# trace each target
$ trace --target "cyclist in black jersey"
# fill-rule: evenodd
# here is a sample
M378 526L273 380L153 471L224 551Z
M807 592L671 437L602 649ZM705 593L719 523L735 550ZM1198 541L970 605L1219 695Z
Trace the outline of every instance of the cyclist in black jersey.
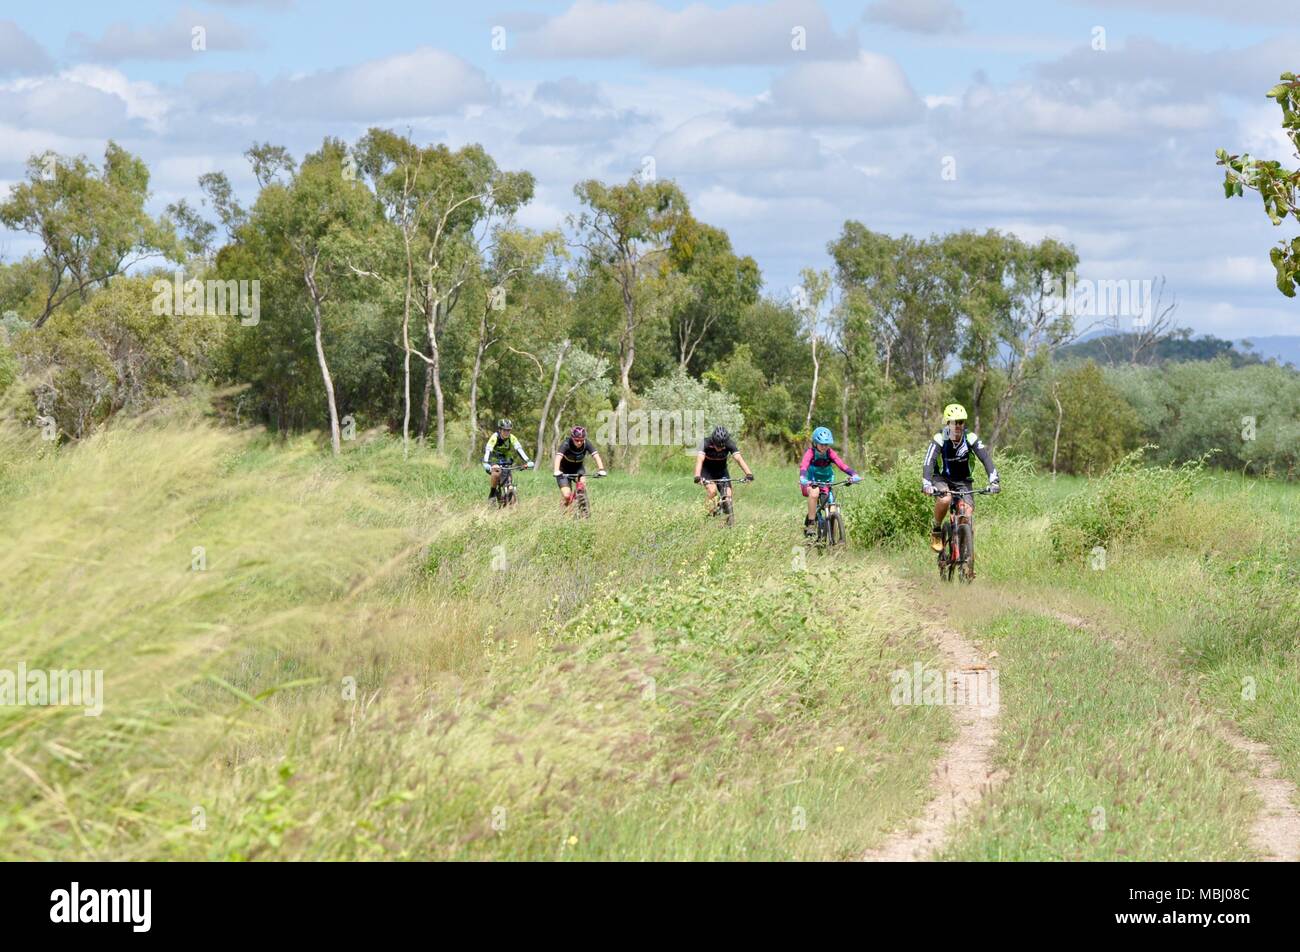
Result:
M718 486L709 480L729 480L728 459L732 455L745 473L745 481L750 482L755 478L727 429L718 425L709 436L702 440L697 453L694 477L696 483L704 483L710 516L718 514ZM731 487L729 482L724 484L727 498L731 497Z
M975 433L966 433L967 414L963 406L951 403L944 410L944 429L932 438L923 463L922 480L922 492L936 497L931 544L933 551L942 551L942 525L953 499L957 499L959 520L966 521L973 509L973 496L965 495L954 497L946 494L951 490L971 490L973 486L970 464L971 454L978 458L988 474L990 493L1000 492L999 475L986 446Z
M585 474L584 460L587 455L593 456L598 469L597 475L603 477L606 473L602 459L598 451L587 438L585 426L573 426L569 436L559 447L554 457L554 474L563 498L563 504L566 508L571 504L573 492L572 486L577 484Z

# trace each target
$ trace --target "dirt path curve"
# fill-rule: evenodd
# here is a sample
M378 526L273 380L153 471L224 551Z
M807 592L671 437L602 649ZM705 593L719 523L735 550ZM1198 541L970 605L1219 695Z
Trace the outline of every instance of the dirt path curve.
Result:
M958 726L958 734L934 769L930 784L932 798L919 819L890 835L880 846L867 852L861 859L867 862L919 861L931 858L947 840L950 834L967 816L988 790L1001 781L1002 775L993 771L992 756L997 736L999 706L995 680L990 680L995 688L990 697L980 692L981 704L957 704L951 706ZM954 630L941 630L939 637L947 681L969 685L977 678L992 678L987 664L973 644Z
M1250 784L1263 805L1251 827L1251 843L1266 862L1300 862L1300 811L1296 810L1297 790L1294 784L1282 776L1281 765L1267 745L1247 738L1234 723L1216 717L1219 735L1229 744L1244 755L1251 768ZM1114 641L1114 637L1084 619L1059 611L1052 610L1048 613L1072 628Z

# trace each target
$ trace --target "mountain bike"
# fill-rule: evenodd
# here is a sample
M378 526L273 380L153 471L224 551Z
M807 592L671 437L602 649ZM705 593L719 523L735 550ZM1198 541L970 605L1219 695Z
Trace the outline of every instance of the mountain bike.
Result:
M737 481L729 477L716 479L701 477L701 483L711 483L718 487L719 500L718 506L710 515L715 515L720 513L724 515L726 526L730 527L734 525L734 501L731 486L734 482L749 482L749 478Z
M500 463L491 464L499 470L496 501L498 508L504 508L517 503L518 499L512 476L514 469L530 469L532 465L518 467L513 464Z
M822 549L845 545L847 541L842 513L832 487L851 485L849 480L826 482L810 482L810 487L819 488L819 492L815 520L817 531L815 545Z
M587 474L578 474L573 483L573 505L578 518L589 518L590 512L586 483ZM603 478L598 474L593 474L591 478Z
M965 523L958 520L958 499L954 499L949 507L948 518L942 528L943 547L937 557L940 580L951 581L955 572L962 582L969 583L975 579L973 511ZM948 495L957 497L990 494L990 490L986 488L981 490L950 489L937 495Z

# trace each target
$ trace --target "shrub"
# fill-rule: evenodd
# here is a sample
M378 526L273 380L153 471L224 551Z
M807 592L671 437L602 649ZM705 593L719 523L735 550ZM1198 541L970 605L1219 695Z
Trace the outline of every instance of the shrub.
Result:
M1140 538L1167 505L1169 500L1184 498L1195 489L1203 468L1203 460L1177 466L1142 466L1142 454L1151 447L1143 447L1127 455L1102 478L1089 481L1085 488L1065 501L1050 520L1050 536L1054 556L1059 563L1082 558L1098 546Z
M845 493L843 499L849 530L854 540L865 544L899 545L928 534L932 523L933 501L920 492L920 471L922 460L921 455L900 453L890 473L883 477L872 491Z

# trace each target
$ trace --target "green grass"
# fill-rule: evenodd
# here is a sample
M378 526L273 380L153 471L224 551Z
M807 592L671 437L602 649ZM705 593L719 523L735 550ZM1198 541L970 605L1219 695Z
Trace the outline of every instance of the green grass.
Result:
M998 657L1002 714L996 761L1007 777L943 854L960 859L1247 859L1247 832L1255 808L1240 757L1214 737L1212 717L1227 716L1273 748L1291 779L1300 781L1296 487L1214 475L1107 545L1105 568L1054 558L1052 518L1085 504L1094 483L1009 469L1004 497L979 501L979 579L971 589L938 585L924 539L895 534L888 552L857 544L835 558L804 552L794 467L759 466L757 483L737 487L738 525L730 531L706 517L684 453L591 482L592 520L567 519L548 475L520 474L517 510L492 511L477 468L382 439L352 445L335 461L311 438L282 443L181 417L140 422L55 451L16 431L0 431L0 667L103 668L107 698L100 718L62 707L0 707L0 830L12 859L842 859L858 855L922 811L933 764L955 732L945 707L891 705L891 671L938 663L934 626L953 624ZM845 491L851 540L879 499L910 507L905 488L880 481ZM1088 618L1090 633L1062 626L1053 609Z
M862 552L798 563L799 498L777 471L738 491L739 525L729 532L703 516L701 492L671 467L591 483L594 518L583 524L563 516L552 480L524 474L518 511L500 514L487 507L481 473L419 451L406 461L391 440L350 447L340 461L323 457L311 440L279 444L189 422L124 427L52 455L7 432L0 590L0 640L7 665L104 669L106 710L97 719L60 706L0 709L2 834L13 858L379 859L384 858L843 858L858 854L923 807L930 768L953 728L942 708L893 709L884 690L889 671L933 654L934 646L889 571ZM201 546L207 567L191 570Z

